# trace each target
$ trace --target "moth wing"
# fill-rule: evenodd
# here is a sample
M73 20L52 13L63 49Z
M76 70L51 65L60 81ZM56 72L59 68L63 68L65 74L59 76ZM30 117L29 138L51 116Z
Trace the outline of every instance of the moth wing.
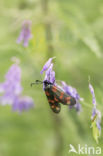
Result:
M65 105L75 105L76 103L75 97L74 99L72 96L70 96L64 92L61 88L58 87L53 85L51 89L51 91L54 96L54 100Z
M61 105L59 103L55 102L54 104L50 102L49 103L50 107L54 113L59 113L61 110Z
M45 93L47 97L50 107L54 113L59 113L61 109L61 105L56 101L55 101L53 93L49 90L45 90Z

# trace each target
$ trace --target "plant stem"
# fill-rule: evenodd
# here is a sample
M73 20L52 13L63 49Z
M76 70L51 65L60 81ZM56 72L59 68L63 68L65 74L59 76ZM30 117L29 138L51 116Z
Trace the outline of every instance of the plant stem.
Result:
M55 150L55 154L53 155L58 156L62 156L63 155L62 150L63 152L63 139L61 131L62 125L62 120L58 114L54 114L53 112L52 116L53 118L53 122L55 134L54 138L55 136L55 145L56 143Z
M48 5L49 1L47 0L41 0L42 9L45 21L44 19L44 22L45 34L47 45L47 54L48 58L53 57L54 53L54 48L52 44L53 39L52 34L52 28L50 19L48 18L49 16L49 9Z
M45 36L46 36L47 48L47 59L50 59L48 58L53 57L54 53L54 48L52 44L53 37L52 36L52 29L50 20L48 20L49 7L48 6L49 1L47 0L41 0L42 12L43 10L44 18L47 20L44 20ZM56 145L55 148L56 148L54 152L55 152L54 155L55 156L62 156L63 144L63 138L61 133L62 121L59 115L57 115L53 113L51 115L53 119L53 123L55 135L54 138L55 136L55 141Z

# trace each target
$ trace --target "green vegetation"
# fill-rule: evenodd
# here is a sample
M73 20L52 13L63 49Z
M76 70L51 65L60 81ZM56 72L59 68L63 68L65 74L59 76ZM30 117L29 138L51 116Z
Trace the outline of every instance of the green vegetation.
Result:
M73 144L76 148L78 144L92 146L96 147L97 145L92 135L92 130L90 129L91 123L90 119L92 110L92 97L88 88L88 76L91 76L91 82L94 86L96 98L98 105L98 109L103 112L103 54L102 50L103 48L103 0L36 0L1 0L0 9L0 82L3 82L5 74L12 63L10 58L13 56L19 57L21 61L20 65L22 70L22 85L24 89L23 91L24 95L30 95L34 100L35 104L35 108L21 114L16 113L11 111L11 106L0 106L0 156L61 156L59 155L68 156L69 144ZM31 88L29 84L37 79L43 80L43 78L40 74L42 67L47 59L52 56L56 56L54 67L56 74L56 80L63 80L77 89L80 95L84 98L84 102L82 102L82 111L79 115L73 110L70 111L66 106L62 106L61 112L58 116L52 113L49 106L41 85L36 85ZM32 29L33 37L30 41L29 47L25 48L21 45L17 45L16 41L20 31L22 21L29 18L32 22ZM103 137L101 136L98 146L99 146L103 149ZM102 122L102 128L103 126L103 120Z

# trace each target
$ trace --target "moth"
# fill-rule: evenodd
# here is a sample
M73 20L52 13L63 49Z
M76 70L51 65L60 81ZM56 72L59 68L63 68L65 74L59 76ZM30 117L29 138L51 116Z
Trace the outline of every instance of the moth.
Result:
M50 107L54 113L59 113L61 111L61 107L60 103L64 105L72 105L72 106L76 104L76 102L75 98L74 98L71 96L65 93L61 88L56 85L52 84L54 83L49 82L46 80L42 82L43 81L36 80L36 82L31 84L32 85L34 84L38 84L43 83L45 87L44 89L46 96L48 100L48 102L50 106Z

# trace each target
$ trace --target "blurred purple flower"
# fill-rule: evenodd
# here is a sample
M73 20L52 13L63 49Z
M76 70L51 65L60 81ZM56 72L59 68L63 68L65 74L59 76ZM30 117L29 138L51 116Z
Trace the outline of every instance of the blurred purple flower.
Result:
M76 111L79 112L81 111L81 105L79 101L82 101L84 99L79 97L81 96L79 95L76 89L71 86L68 86L63 80L62 82L62 87L65 92L69 95L75 98L76 100L76 105L74 106L69 106L70 109L74 107L75 107Z
M31 29L31 21L27 20L25 20L22 25L22 29L19 36L17 40L18 45L19 44L23 41L24 48L25 47L29 46L28 45L29 40L32 38Z
M94 106L96 106L96 102L94 90L92 85L89 83L89 88L92 95L92 102Z
M92 122L96 122L97 127L100 133L101 131L101 113L96 107L96 100L93 86L89 83L89 88L92 95L92 101L93 105L92 114L91 118Z
M27 96L18 96L17 98L16 96L12 106L13 111L23 112L21 111L26 110L27 110L34 106L34 102L33 102L32 98L31 98Z
M10 68L5 76L5 82L0 84L0 91L1 95L0 98L0 103L3 105L9 104L12 105L13 109L16 104L16 108L17 106L19 110L19 107L23 107L23 109L25 109L30 108L31 104L32 103L33 103L30 97L22 97L21 93L22 94L21 78L21 68L19 66L17 59L13 60L16 61ZM24 100L24 102L20 102L22 101Z
M21 94L22 90L21 83L21 70L18 64L16 64L16 63L12 65L5 76L5 82L0 84L0 93L4 94L0 97L0 102L4 105L8 103L8 104L12 104L14 100L14 97L17 95Z

